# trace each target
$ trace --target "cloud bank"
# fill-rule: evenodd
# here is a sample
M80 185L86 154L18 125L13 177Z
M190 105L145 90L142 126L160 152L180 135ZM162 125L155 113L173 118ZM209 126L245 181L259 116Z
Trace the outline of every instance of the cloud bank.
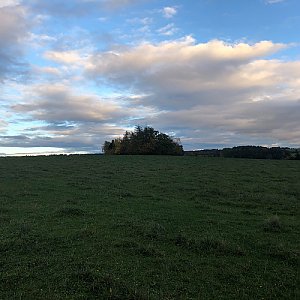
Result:
M114 16L120 17L125 9L142 2L131 0L76 0L70 1L4 0L0 6L0 115L0 147L51 147L68 151L98 151L105 140L120 135L137 124L153 126L159 130L180 137L186 149L221 147L240 145L276 145L300 147L300 62L298 58L291 59L280 55L293 46L287 43L277 43L270 40L229 42L218 38L200 42L192 35L179 37L182 32L177 22L178 6L170 6L149 11L148 14L138 15L127 10L119 27L113 27L109 33L102 31ZM122 25L131 28L122 30Z
M182 128L187 127L191 129L189 134L185 129L184 133L193 136L192 131L199 129L206 129L212 132L217 128L226 132L230 135L241 135L248 136L256 137L261 141L268 137L274 141L290 142L296 144L299 140L300 127L297 121L300 117L299 94L300 62L286 62L264 58L287 47L286 45L264 41L253 44L240 43L230 44L217 40L198 44L191 36L178 40L165 42L157 44L145 43L132 48L117 52L99 53L92 56L86 70L88 76L96 80L104 80L121 88L131 88L137 93L146 93L148 96L141 100L144 105L151 105L164 112L152 119L146 119L150 123L155 123L167 130L176 128L180 133Z

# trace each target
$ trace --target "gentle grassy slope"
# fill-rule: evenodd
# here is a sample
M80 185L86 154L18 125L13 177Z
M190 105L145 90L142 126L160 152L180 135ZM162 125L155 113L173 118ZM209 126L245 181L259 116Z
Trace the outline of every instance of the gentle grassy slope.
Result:
M74 156L7 158L0 158L0 299L207 299L299 299L297 271L299 267L299 230L300 162L187 157L115 156L84 155Z

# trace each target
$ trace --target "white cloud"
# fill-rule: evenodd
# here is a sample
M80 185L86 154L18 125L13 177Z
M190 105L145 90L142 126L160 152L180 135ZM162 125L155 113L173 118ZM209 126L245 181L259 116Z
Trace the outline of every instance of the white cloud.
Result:
M127 22L132 24L136 24L149 25L153 22L153 19L148 17L144 17L146 18L135 18L127 19Z
M83 57L79 50L71 50L69 51L49 51L45 52L44 57L49 60L59 63L64 64L83 64L85 59L87 58Z
M175 7L165 7L162 9L163 15L164 17L169 19L170 18L174 17L177 13L177 8Z
M273 4L283 2L287 0L265 0L267 4Z
M193 89L212 88L216 85L225 85L217 80L225 75L226 81L232 79L243 66L255 59L266 56L286 47L284 44L275 44L271 42L265 41L250 45L244 43L234 44L227 44L221 41L215 40L207 43L197 44L193 38L188 36L183 39L165 42L158 44L144 43L132 48L117 52L109 52L99 53L90 57L90 62L87 71L92 76L100 76L118 83L130 83L134 82L139 83L144 82L146 86L156 85L163 81L167 89L169 84L174 86L172 89L179 87L183 84L183 88L189 90ZM261 76L256 78L257 83L261 82ZM246 82L250 78L245 78ZM252 80L256 79L252 76ZM169 82L168 86L165 82ZM240 81L235 83L240 84Z
M176 28L174 23L170 23L163 27L158 29L157 31L160 35L171 36L175 34L178 30L178 28Z
M100 17L97 19L101 22L105 22L109 19L106 17Z
M20 1L18 0L1 0L0 4L0 8L5 7L11 6L15 6L20 4Z
M29 41L32 43L36 43L36 45L41 46L50 42L56 42L58 38L44 34L40 34L30 33L29 36Z
M215 133L227 132L227 142L233 136L256 141L269 139L278 142L300 143L300 125L298 121L300 117L299 101L300 87L300 62L296 61L289 62L267 59L268 56L287 47L287 45L274 43L270 41L262 41L254 44L240 43L231 44L216 40L205 43L197 43L191 36L183 39L164 42L156 44L150 43L143 43L131 48L122 49L117 52L105 52L91 56L87 74L96 80L105 80L124 89L133 90L139 93L149 95L139 100L146 106L152 106L163 113L153 116L145 116L145 122L149 124L155 124L166 130L174 128L179 132L196 137L194 130L198 128Z

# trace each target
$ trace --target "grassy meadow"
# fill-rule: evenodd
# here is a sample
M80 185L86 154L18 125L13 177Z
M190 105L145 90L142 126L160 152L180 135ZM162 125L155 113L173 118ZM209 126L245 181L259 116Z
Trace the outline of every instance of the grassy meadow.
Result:
M299 237L300 161L287 161L161 156L121 156L76 155L70 156L26 157L0 157L0 299L299 299Z

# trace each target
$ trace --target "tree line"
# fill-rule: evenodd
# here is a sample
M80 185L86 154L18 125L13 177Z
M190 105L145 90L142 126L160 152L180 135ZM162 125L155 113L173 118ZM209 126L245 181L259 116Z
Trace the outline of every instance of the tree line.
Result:
M300 149L295 149L284 147L271 147L271 148L260 146L237 146L232 148L225 148L221 150L217 149L209 149L193 151L185 151L185 155L190 155L212 157L218 157L239 158L243 158L266 159L279 159L300 160Z
M151 127L147 126L143 128L140 126L136 126L134 131L126 131L122 138L117 138L110 141L105 141L102 150L104 154L117 155L183 155L184 151L179 139L174 139L167 135L158 131Z

